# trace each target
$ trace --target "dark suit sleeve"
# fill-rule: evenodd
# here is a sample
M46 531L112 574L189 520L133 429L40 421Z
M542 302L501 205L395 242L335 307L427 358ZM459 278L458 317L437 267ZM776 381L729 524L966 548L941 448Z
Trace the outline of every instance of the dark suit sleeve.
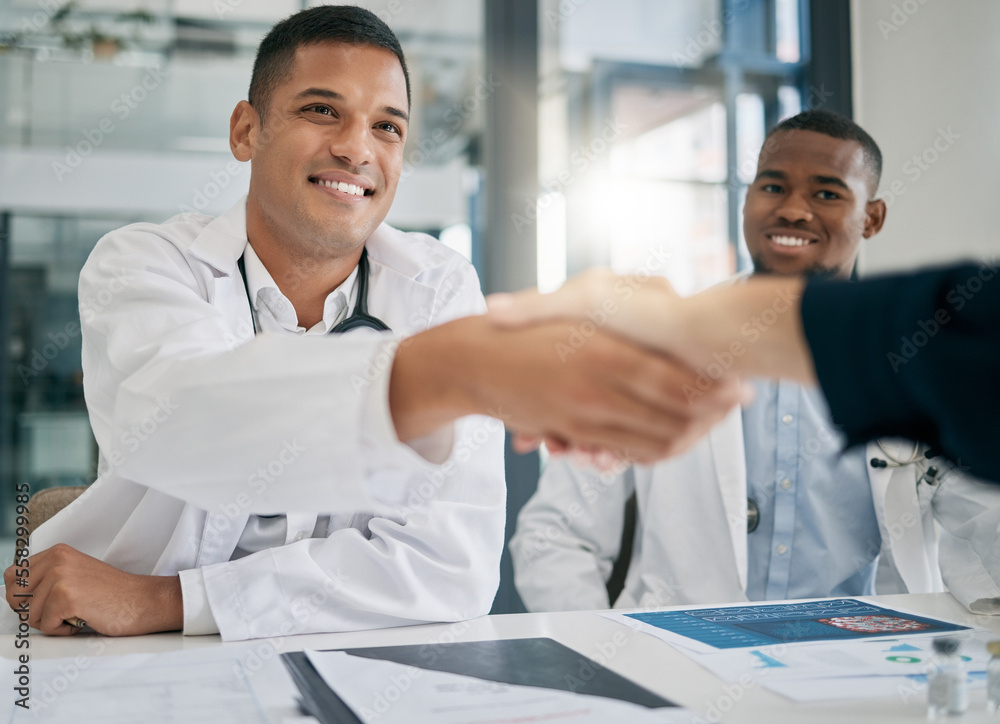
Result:
M836 423L842 427L851 445L889 434L926 442L975 474L1000 482L1000 267L964 265L909 274L880 277L857 282L813 281L806 286L801 305L805 334L813 355L818 377Z

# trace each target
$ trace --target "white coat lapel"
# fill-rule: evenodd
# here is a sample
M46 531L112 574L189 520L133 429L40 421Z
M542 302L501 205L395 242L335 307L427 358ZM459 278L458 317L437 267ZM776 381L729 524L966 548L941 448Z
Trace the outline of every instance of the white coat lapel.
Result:
M436 290L421 281L426 270L441 266L444 256L434 246L412 240L404 233L383 223L366 242L370 265L368 311L389 325L395 335L404 337L426 329L439 322L440 306Z
M747 543L747 516L746 463L742 425L742 410L738 407L711 430L708 437L717 479L725 511L734 559L741 589L746 591L748 562Z
M925 535L924 516L930 511L921 511L917 490L917 473L921 471L915 463L899 467L874 468L869 463L868 472L876 514L882 538L882 550L889 550L902 580L909 592L928 592L944 590L936 563L936 542ZM901 460L908 458L914 448L911 442L887 441L883 439L883 443L894 457ZM866 448L866 459L878 458L885 459L887 455L872 441ZM933 530L933 523L928 527Z

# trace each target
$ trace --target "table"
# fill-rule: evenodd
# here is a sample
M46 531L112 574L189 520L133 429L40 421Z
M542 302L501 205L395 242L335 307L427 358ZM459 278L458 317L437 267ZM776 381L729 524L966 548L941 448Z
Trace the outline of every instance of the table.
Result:
M596 612L566 612L562 613L493 615L469 621L346 633L296 636L226 644L217 636L185 637L177 633L113 639L88 633L68 638L31 635L31 661L85 655L100 656L192 650L207 647L230 648L253 663L268 664L273 675L279 653L307 648L326 649L536 637L549 637L589 657L601 656L607 667L643 686L694 711L702 722L720 721L729 722L821 723L906 722L926 721L924 699L917 697L905 702L898 698L804 705L793 703L758 686L745 687L722 681L663 642L603 618ZM971 615L947 593L879 596L868 599L883 605L990 629L1000 633L1000 617ZM274 697L264 703L267 714L277 724L296 715L295 704L289 697ZM997 722L985 713L983 690L970 692L970 711L956 723ZM3 636L0 654L9 659L16 655L11 636Z

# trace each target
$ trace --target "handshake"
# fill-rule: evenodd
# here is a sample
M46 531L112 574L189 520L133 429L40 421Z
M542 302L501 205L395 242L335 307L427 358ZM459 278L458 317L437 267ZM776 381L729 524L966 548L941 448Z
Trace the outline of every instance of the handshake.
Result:
M499 328L516 329L547 322L569 323L569 334L555 346L559 359L568 367L575 360L579 365L598 364L604 385L577 393L567 406L579 408L565 419L554 417L548 430L531 421L505 420L515 431L514 448L523 453L545 442L551 452L572 452L579 458L605 469L619 460L647 463L686 451L737 404L749 402L753 389L741 380L745 375L781 376L807 383L816 380L798 309L804 282L803 278L775 277L744 280L682 299L664 278L618 276L607 270L592 270L575 277L552 295L531 291L490 296L488 318Z
M883 435L923 441L980 476L1000 481L1000 462L995 443L996 411L1000 406L1000 290L993 267L961 265L848 282L808 282L802 277L756 275L682 299L663 278L618 276L608 271L592 270L572 279L552 295L529 291L491 296L488 315L458 320L426 331L400 346L391 380L390 401L400 440L412 440L460 416L479 413L499 417L515 433L514 448L523 453L545 442L552 452L575 452L604 468L621 461L648 463L684 452L738 404L750 400L746 376L785 378L822 387L834 420L852 445ZM424 358L423 374L413 374L407 361ZM927 320L940 320L931 335Z

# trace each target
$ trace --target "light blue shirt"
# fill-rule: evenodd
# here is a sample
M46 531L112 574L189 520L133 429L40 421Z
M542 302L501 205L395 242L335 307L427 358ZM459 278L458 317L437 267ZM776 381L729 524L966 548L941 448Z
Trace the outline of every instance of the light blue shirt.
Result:
M831 424L827 404L819 391L785 381L755 380L756 398L742 413L747 467L747 493L758 505L761 519L756 530L748 535L748 599L757 600L872 594L881 539L870 488L863 445L843 452L843 436Z

